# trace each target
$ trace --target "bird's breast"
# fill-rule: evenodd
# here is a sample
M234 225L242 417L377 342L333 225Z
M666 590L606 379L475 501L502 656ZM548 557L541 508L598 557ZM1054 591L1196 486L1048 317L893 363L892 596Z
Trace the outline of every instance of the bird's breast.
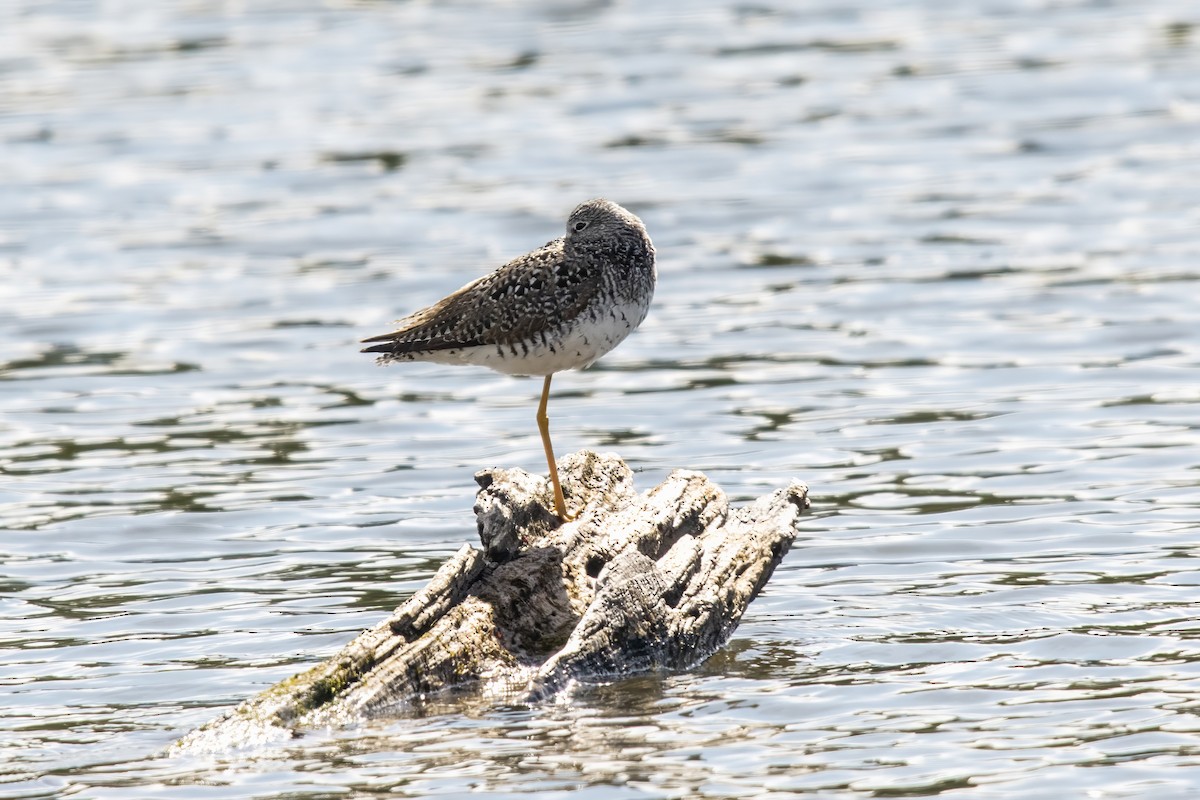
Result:
M573 320L559 327L542 332L528 339L512 343L471 348L471 353L463 353L470 361L506 374L542 376L570 369L579 369L588 366L611 350L628 336L644 320L649 303L619 302L588 310Z

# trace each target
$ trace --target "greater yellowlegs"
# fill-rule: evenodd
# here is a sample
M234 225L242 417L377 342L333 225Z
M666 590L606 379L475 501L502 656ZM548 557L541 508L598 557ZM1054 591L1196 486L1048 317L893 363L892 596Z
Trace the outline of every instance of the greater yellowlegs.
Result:
M379 353L378 363L417 361L485 366L506 374L545 377L536 417L548 465L556 511L562 519L569 520L550 439L547 409L551 377L557 371L587 367L622 341L646 318L656 279L654 247L639 217L607 199L594 199L577 206L568 219L565 235L509 262L433 304L402 319L394 332L362 340L371 345L362 352Z

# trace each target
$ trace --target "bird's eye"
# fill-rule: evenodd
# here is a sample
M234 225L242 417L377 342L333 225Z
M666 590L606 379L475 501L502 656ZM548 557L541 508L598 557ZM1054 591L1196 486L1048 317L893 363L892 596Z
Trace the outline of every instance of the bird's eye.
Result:
M574 231L578 232L584 230L588 225L588 221L577 221L573 227Z

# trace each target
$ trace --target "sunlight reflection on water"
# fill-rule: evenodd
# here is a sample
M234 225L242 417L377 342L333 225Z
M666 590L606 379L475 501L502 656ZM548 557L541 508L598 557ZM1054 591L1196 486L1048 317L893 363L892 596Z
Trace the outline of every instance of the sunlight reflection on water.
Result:
M794 9L778 4L593 4L514 8L468 5L259 3L243 9L165 3L120 13L105 5L17 3L0 12L0 410L0 497L3 797L267 796L432 796L484 791L495 797L1077 796L1181 796L1194 789L1198 736L1196 620L1200 338L1194 322L1200 170L1197 14L1190 3L855 3ZM503 709L460 698L433 698L406 717L312 735L283 750L194 761L150 757L186 729L327 654L424 583L443 557L474 537L472 473L488 465L539 466L534 382L426 364L379 370L356 352L356 339L558 233L569 207L604 194L640 213L660 250L659 292L643 329L593 369L556 379L553 423L559 449L618 449L647 489L677 466L704 470L741 502L801 477L815 500L796 545L727 648L693 672L581 687L545 707Z

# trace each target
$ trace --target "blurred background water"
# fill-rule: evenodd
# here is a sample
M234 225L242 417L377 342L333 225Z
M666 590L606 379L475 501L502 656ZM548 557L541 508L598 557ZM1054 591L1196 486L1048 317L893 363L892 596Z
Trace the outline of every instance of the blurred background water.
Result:
M0 797L565 797L1186 797L1200 794L1200 278L1200 7L1187 0L923 0L474 3L266 0L253 3L8 0L0 15ZM727 648L693 671L583 687L545 706L504 708L445 699L400 718L310 734L284 749L167 760L154 755L193 726L330 653L423 584L444 556L474 538L472 473L489 465L545 469L533 419L538 384L481 370L416 364L380 370L356 350L357 339L559 233L574 204L602 194L641 214L659 249L659 293L643 329L591 370L556 379L551 418L560 455L583 447L619 452L647 489L677 466L704 470L740 502L803 478L815 502L794 548Z

